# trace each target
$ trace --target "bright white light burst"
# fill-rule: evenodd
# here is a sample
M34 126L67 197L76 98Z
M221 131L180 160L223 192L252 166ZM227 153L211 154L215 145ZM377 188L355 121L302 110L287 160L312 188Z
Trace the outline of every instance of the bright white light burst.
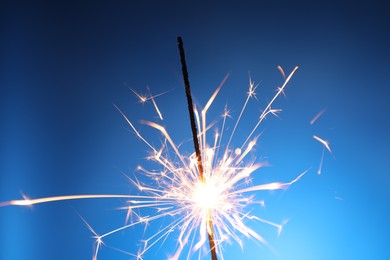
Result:
M270 108L279 95L284 93L284 89L297 68L297 66L285 79L284 83L264 109L247 138L241 146L234 147L230 145L241 118L250 99L255 96L256 86L250 81L246 100L234 125L233 130L228 134L227 144L221 143L224 139L225 125L227 119L230 115L227 108L223 114L221 128L210 143L206 139L206 134L213 125L207 125L206 114L227 78L227 75L200 112L194 107L198 130L198 135L204 172L201 180L198 170L195 152L189 156L183 155L164 127L154 122L146 121L140 122L159 131L165 139L161 147L155 147L136 129L131 121L121 110L117 108L134 132L151 150L150 159L162 166L160 171L150 171L140 166L137 169L149 178L147 184L143 183L135 177L131 179L142 195L118 195L110 194L78 195L31 199L26 197L22 200L16 200L3 203L0 206L12 205L27 206L35 204L61 200L107 198L127 198L127 204L122 208L127 211L126 224L101 235L96 232L86 223L89 228L95 235L96 240L93 259L97 259L99 251L104 244L105 238L121 231L137 225L152 224L155 220L165 218L171 221L152 235L144 239L138 253L134 254L128 253L138 259L142 259L147 251L157 244L162 244L170 236L173 231L177 231L177 248L170 259L178 259L189 258L197 252L199 258L208 253L207 241L208 233L213 235L218 257L223 259L222 249L225 242L235 241L243 248L242 236L268 244L263 237L246 224L246 220L256 220L273 226L280 232L283 225L271 222L251 214L253 204L265 205L262 201L256 201L253 193L257 191L286 189L304 175L307 171L303 172L294 180L284 183L279 182L267 183L255 186L251 182L251 175L267 163L254 160L248 160L247 156L256 144L258 136L254 136L261 122L269 115L275 115L282 110ZM132 90L142 103L151 99L161 121L163 117L154 98L159 95L153 96L148 88L148 95L140 95ZM143 215L139 214L145 208L156 210L154 215ZM189 252L186 256L183 256L185 250Z

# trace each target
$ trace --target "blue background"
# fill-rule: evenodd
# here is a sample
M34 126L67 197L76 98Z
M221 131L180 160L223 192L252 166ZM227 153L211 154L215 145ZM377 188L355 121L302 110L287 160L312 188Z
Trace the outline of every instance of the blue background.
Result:
M258 193L257 199L265 199L267 208L254 211L260 216L276 222L290 219L279 238L275 229L253 222L247 223L265 237L278 253L245 238L243 252L237 245L225 246L225 259L369 259L388 259L389 208L389 100L389 8L385 1L271 1L224 1L206 2L121 1L114 3L92 1L83 3L53 3L29 4L1 2L0 11L0 201L19 199L22 192L33 198L58 195L102 193L127 194L136 192L121 173L133 175L137 165L149 165L144 160L148 153L147 147L136 138L112 104L117 104L153 143L158 144L162 138L157 132L138 124L139 119L157 119L151 103L140 105L127 87L146 93L146 84L155 93L174 89L157 100L166 119L162 122L177 143L186 142L182 148L184 153L191 152L190 133L176 40L179 34L184 40L193 94L198 104L204 104L227 72L232 73L211 110L210 119L218 116L227 102L232 109L233 117L237 117L247 90L249 71L254 81L260 84L256 94L260 102L252 100L232 145L238 145L250 130L261 110L283 80L276 66L281 65L288 74L296 64L300 67L286 90L287 98L279 98L274 107L283 109L280 120L270 116L259 130L263 132L253 156L269 161L272 166L255 174L254 183L291 180L301 172L312 166L310 172L286 192ZM101 234L124 223L125 212L114 210L124 204L122 199L72 201L38 205L32 208L0 207L0 259L91 259L93 239L78 214L82 216ZM142 238L143 226L107 239L108 244L136 252L137 239ZM144 259L165 259L174 250L175 234L162 247L156 246ZM334 154L325 153L322 176L316 174L322 151L321 145L311 137L315 134L329 141ZM130 257L105 247L99 259L127 259ZM313 125L308 124L314 115L326 107L326 113ZM148 234L160 229L162 222L149 225Z

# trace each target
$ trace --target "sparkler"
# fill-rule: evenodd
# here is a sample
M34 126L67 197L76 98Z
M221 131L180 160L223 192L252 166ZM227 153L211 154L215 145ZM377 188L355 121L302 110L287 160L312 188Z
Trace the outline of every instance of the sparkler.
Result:
M196 125L191 93L189 80L187 68L186 64L185 55L182 39L181 37L178 37L178 44L181 60L182 66L182 70L186 93L189 113L190 117L193 139L198 168L200 180L205 187L206 185L204 175L201 153L199 146L198 134ZM213 226L212 217L210 214L210 209L207 212L207 230L210 249L211 255L212 260L217 260L217 257L215 247Z
M248 207L255 204L264 204L264 202L255 200L254 192L269 190L284 190L288 188L308 172L307 170L300 174L293 181L266 183L253 186L250 181L253 173L268 164L264 162L258 162L254 159L250 160L246 157L256 144L259 136L253 137L261 123L269 115L275 115L281 110L271 108L274 102L284 91L288 83L298 67L295 67L285 79L284 83L264 109L245 141L240 146L234 147L230 145L242 116L245 112L248 103L255 94L256 87L251 79L250 82L247 97L225 147L223 152L220 156L220 149L223 145L226 119L231 116L225 108L220 133L216 134L211 145L207 141L207 134L211 126L207 124L206 115L227 77L223 79L220 85L200 112L193 106L181 38L178 38L180 52L194 144L196 151L188 156L183 155L165 128L154 122L144 120L140 122L157 130L165 140L160 147L153 146L136 128L132 122L118 107L114 105L136 135L152 151L149 159L160 165L161 171L150 171L139 165L137 169L151 181L146 184L136 178L129 178L142 195L120 194L89 194L62 196L33 199L23 196L23 200L16 200L0 203L0 207L5 206L31 206L36 204L67 200L113 198L122 198L127 200L127 204L122 208L127 211L125 224L103 234L98 234L87 222L83 220L94 235L95 240L94 251L92 258L96 260L106 237L111 236L123 230L164 218L171 220L168 224L144 240L137 254L133 254L120 249L116 249L142 260L148 250L157 244L162 244L174 231L178 231L177 246L175 253L169 259L178 259L183 257L184 251L188 250L187 259L196 252L199 258L204 255L208 239L212 260L219 258L224 259L222 252L224 242L233 240L243 248L242 235L268 245L265 239L245 223L248 220L255 220L273 226L281 233L283 225L266 220L252 214ZM140 95L131 90L143 103L151 99L160 119L164 120L156 102L148 88L149 97ZM142 215L135 212L144 209L148 209L156 211L151 215ZM130 216L135 220L129 222Z

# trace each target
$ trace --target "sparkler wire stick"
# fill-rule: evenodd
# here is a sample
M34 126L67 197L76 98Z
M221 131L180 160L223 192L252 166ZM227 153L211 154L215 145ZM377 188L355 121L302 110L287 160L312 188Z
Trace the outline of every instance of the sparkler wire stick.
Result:
M201 181L204 181L203 171L203 167L202 163L200 150L199 145L199 141L197 135L197 127L195 121L195 117L193 109L193 105L191 93L189 80L184 51L183 42L181 38L182 37L178 37L178 45L180 53L182 68L182 72L184 81L187 100L190 119L192 132L195 151L196 152L197 162L199 173Z
M181 61L182 67L182 72L184 81L187 100L189 113L190 117L193 139L197 161L198 168L200 179L204 184L205 180L203 174L203 168L201 154L199 146L199 141L197 135L197 128L196 126L192 99L188 74L188 72L186 64L185 55L182 38L180 36L177 38L178 42L178 46L180 54ZM214 238L213 224L212 219L210 215L210 211L208 211L207 224L208 232L208 237L211 255L212 260L217 260L216 250Z

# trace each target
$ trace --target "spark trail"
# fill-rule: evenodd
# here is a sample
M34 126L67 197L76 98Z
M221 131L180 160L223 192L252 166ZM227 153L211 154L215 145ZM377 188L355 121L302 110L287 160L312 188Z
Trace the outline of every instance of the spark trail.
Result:
M100 251L103 246L109 247L142 260L149 250L157 245L161 245L175 233L177 242L175 250L170 259L188 259L197 253L199 259L210 253L213 259L225 259L222 252L225 242L235 241L239 246L243 247L242 236L255 240L267 245L267 241L245 222L250 220L257 221L273 226L280 232L284 223L280 224L263 219L251 213L254 205L263 205L263 201L257 201L254 196L259 192L269 190L286 190L309 171L304 171L294 179L286 182L276 182L254 185L250 182L252 175L268 164L263 161L257 163L255 158L249 159L247 155L251 153L259 137L252 137L266 116L274 114L281 110L271 108L274 102L284 90L295 71L297 67L285 78L284 83L264 109L245 141L240 145L233 147L234 131L238 126L247 104L255 93L256 89L251 79L247 94L247 98L241 110L240 115L234 124L234 129L227 137L228 141L226 146L223 139L226 132L226 119L231 116L226 108L224 112L221 129L209 143L207 139L210 127L207 123L207 111L211 107L227 77L224 78L219 86L201 111L194 109L190 103L189 107L192 117L193 126L198 127L198 131L193 131L194 137L195 152L185 156L166 129L160 124L144 120L140 123L155 129L160 133L164 140L158 148L138 131L130 119L116 106L118 110L137 137L151 150L150 160L160 166L159 170L149 170L139 166L138 171L146 178L147 182L135 177L129 179L142 195L110 194L89 194L49 197L33 199L27 198L0 203L0 207L7 206L31 206L37 204L60 201L82 199L103 199L122 198L127 200L123 208L126 212L126 224L117 226L110 231L100 235L84 220L88 228L94 235L95 240L92 258L97 259ZM114 236L123 230L127 230L137 226L150 225L161 219L168 223L150 235L140 238L141 244L138 252L134 254L122 249L118 249L104 243L107 237ZM143 209L148 209L148 213L142 214ZM224 152L219 155L221 146Z

